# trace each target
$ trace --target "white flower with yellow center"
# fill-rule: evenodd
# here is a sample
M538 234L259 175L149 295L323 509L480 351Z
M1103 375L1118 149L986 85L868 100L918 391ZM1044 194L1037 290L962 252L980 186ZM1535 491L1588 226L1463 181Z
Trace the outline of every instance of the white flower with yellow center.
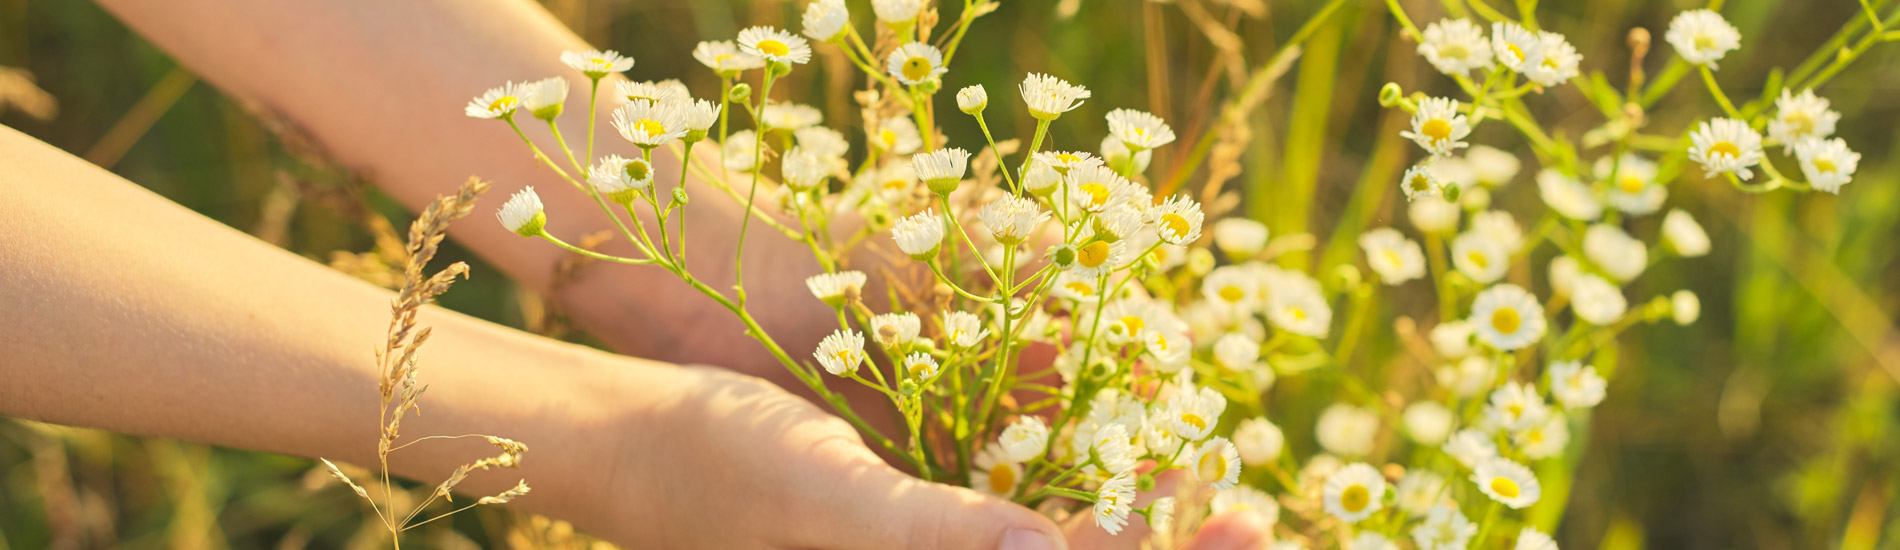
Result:
M1660 209L1667 196L1666 188L1657 181L1659 169L1655 162L1634 154L1624 154L1619 160L1608 157L1599 158L1594 167L1597 178L1609 185L1607 200L1610 206L1632 215L1647 215Z
M1761 138L1745 121L1727 118L1718 118L1700 123L1691 134L1690 158L1701 164L1711 178L1726 171L1745 181L1753 177L1750 168L1762 161Z
M808 5L801 18L803 35L820 42L831 42L844 36L845 27L850 23L850 15L844 0L814 0Z
M1554 169L1546 169L1539 172L1536 178L1542 200L1554 210L1568 218L1586 221L1594 220L1602 214L1603 206L1586 185Z
M609 73L624 72L630 69L635 61L630 57L623 56L612 50L601 50L575 51L571 50L562 52L560 59L566 65L582 72L591 79L599 79Z
M943 326L946 342L958 348L973 348L990 335L989 329L983 327L981 320L975 315L967 312L956 311L944 313Z
M1088 166L1098 166L1102 164L1102 160L1087 152L1077 151L1043 151L1033 154L1034 163L1048 166L1060 175L1067 176L1075 169Z
M1144 514L1151 530L1156 533L1170 533L1173 523L1175 505L1176 501L1175 497L1163 497L1152 502Z
M1269 495L1252 487L1240 485L1217 492L1209 505L1214 515L1232 513L1245 513L1254 515L1260 519L1266 531L1271 531L1272 526L1278 522L1281 509L1279 504Z
M743 71L757 69L764 66L764 60L754 55L746 53L731 41L702 41L696 46L692 55L697 61L725 77L730 78Z
M1443 365L1434 372L1434 376L1439 385L1445 387L1458 397L1471 397L1479 394L1489 387L1493 379L1494 365L1489 358L1481 354L1473 354L1459 360L1455 363Z
M1629 281L1640 275L1648 263L1648 255L1644 244L1616 226L1605 224L1594 224L1587 229L1583 241L1583 248L1586 258L1604 272L1620 281Z
M645 101L668 104L687 101L691 99L687 90L683 85L674 86L679 83L675 81L656 82L650 81L615 81L615 94L625 102Z
M525 237L539 236L544 232L547 219L544 210L542 202L530 185L511 196L497 212L497 217L501 224L510 231Z
M1105 166L1097 164L1085 164L1069 170L1066 178L1069 188L1065 191L1072 203L1089 212L1099 213L1108 211L1113 208L1134 202L1136 193L1135 184Z
M1504 458L1491 458L1479 464L1471 477L1483 493L1493 499L1513 509L1522 509L1535 503L1541 495L1541 485L1529 469L1522 465Z
M999 439L999 444L1004 456L1014 462L1028 462L1041 454L1047 445L1050 429L1039 417L1025 415L1019 417L1003 431Z
M1405 409L1401 417L1407 433L1413 440L1423 445L1432 446L1441 445L1449 435L1454 421L1453 413L1443 405L1432 401L1421 401L1412 404Z
M1141 211L1130 204L1125 203L1093 217L1090 226L1094 238L1111 241L1121 241L1139 236L1144 240L1130 242L1131 245L1138 245L1143 251L1159 237L1150 238L1140 233L1143 229L1148 228L1148 221Z
M545 121L560 116L569 88L567 80L558 76L519 85L518 91L521 95L521 107L527 109L534 117Z
M1509 268L1509 255L1497 241L1475 231L1469 231L1458 236L1452 243L1451 252L1455 267L1479 283L1491 283L1500 280Z
M722 164L725 169L737 172L748 173L756 171L755 161L758 160L756 135L751 129L732 133L721 146Z
M1577 361L1559 361L1551 363L1548 372L1551 391L1554 398L1566 408L1574 410L1593 407L1600 403L1605 396L1607 382L1599 376L1595 368Z
M864 343L863 335L854 330L845 330L841 329L824 338L814 352L814 356L825 370L834 375L842 376L855 371L868 357L863 349Z
M1066 290L1078 300L1095 296L1092 284L1097 278L1111 271L1121 264L1126 253L1126 244L1120 241L1112 242L1100 240L1091 240L1079 245L1057 245L1050 250L1048 257L1052 264L1071 277L1070 282L1065 284Z
M1448 503L1431 506L1424 521L1414 527L1410 533L1419 550L1466 550L1478 530L1478 526L1474 524L1460 512L1458 506Z
M1499 210L1490 210L1472 214L1470 233L1481 235L1497 244L1506 254L1515 254L1521 249L1523 242L1522 230L1513 217L1507 212Z
M706 139L706 132L718 121L721 108L719 104L707 100L699 99L688 102L683 102L680 107L687 135L685 139L692 142L700 141Z
M1212 434L1227 403L1225 397L1216 390L1206 387L1195 389L1190 386L1177 393L1166 404L1167 428L1176 436L1189 441L1200 441Z
M1127 524L1127 517L1131 510L1135 495L1135 486L1132 472L1124 471L1113 476L1103 483L1098 492L1094 507L1094 517L1097 525L1111 535L1118 534Z
M1569 294L1573 283L1582 273L1581 263L1569 256L1561 255L1552 259L1548 268L1548 279L1553 295L1560 296Z
M1101 292L1097 277L1084 274L1077 274L1071 271L1066 271L1058 274L1051 291L1058 297L1073 300L1093 302Z
M1139 454L1133 445L1140 442L1140 435L1121 422L1104 422L1100 420L1091 420L1098 428L1092 433L1091 452L1095 461L1103 469L1112 474L1118 474L1132 471L1136 465ZM1141 421L1137 417L1136 426Z
M1415 516L1426 516L1432 509L1445 502L1447 495L1443 492L1446 486L1444 478L1429 470L1420 468L1407 470L1396 486L1396 506L1408 514Z
M1276 327L1293 333L1313 338L1325 338L1329 331L1332 320L1332 311L1324 296L1316 289L1297 288L1284 291L1275 291L1268 295L1268 306L1266 314L1270 323Z
M1493 425L1511 432L1521 432L1542 424L1551 411L1532 385L1518 382L1509 382L1492 393L1483 412Z
M966 171L970 154L962 148L950 148L912 155L911 165L917 176L924 181L931 191L940 195L947 195L958 187Z
M799 147L795 147L785 154L781 167L781 180L792 190L803 192L823 187L829 175L831 163L824 157Z
M1020 86L1020 92L1032 116L1043 121L1054 120L1062 114L1080 106L1083 100L1091 97L1091 93L1085 87L1074 85L1053 76L1037 73L1030 73Z
M914 352L904 358L901 373L911 379L920 382L926 382L936 377L940 370L940 365L933 356L922 352Z
M1192 343L1187 336L1179 331L1171 330L1148 330L1144 339L1145 349L1152 359L1150 366L1163 373L1177 372L1187 365L1192 351Z
M1143 151L1153 149L1173 142L1176 137L1173 131L1163 119L1150 113L1131 109L1116 109L1106 115L1110 135L1118 139L1131 151Z
M888 347L899 349L909 344L917 339L921 328L921 319L912 312L882 314L872 317L870 325L873 335L878 341Z
M924 0L872 0L873 9L879 21L887 24L894 25L908 22L917 18L924 5Z
M867 173L870 178L869 182L874 185L879 196L887 201L894 202L901 201L911 196L917 185L918 179L914 170L909 163L902 162L886 163L882 168Z
M986 109L988 102L988 96L985 88L980 85L971 85L958 91L956 98L960 110L967 114L976 115Z
M1579 318L1591 324L1599 326L1607 326L1622 318L1628 307L1627 300L1617 286L1594 274L1581 274L1572 284L1570 290L1573 309Z
M815 297L833 307L841 307L849 295L860 293L867 280L867 275L859 271L842 271L834 273L825 273L812 276L806 279L806 285Z
M1233 442L1243 462L1248 465L1266 465L1278 460L1285 447L1284 435L1280 428L1264 417L1255 417L1241 421L1234 431Z
M1572 45L1568 43L1562 35L1548 31L1538 33L1540 60L1535 64L1526 64L1521 72L1539 86L1552 87L1579 75L1581 56Z
M1490 436L1481 431L1467 428L1454 433L1442 447L1443 451L1467 468L1474 468L1486 461L1499 456L1499 451L1495 443Z
M1707 65L1711 70L1717 67L1717 62L1728 52L1738 48L1741 36L1737 29L1716 12L1706 9L1683 11L1673 18L1664 37L1684 60L1694 65Z
M1479 340L1494 349L1505 351L1513 351L1533 344L1544 335L1547 327L1543 307L1531 293L1513 284L1506 283L1494 286L1480 292L1473 301L1472 311L1469 321L1475 328Z
M875 127L867 128L868 143L878 150L900 155L914 154L922 145L921 133L913 120L908 115L898 115L880 120Z
M1131 150L1126 143L1112 135L1104 136L1099 148L1102 157L1115 166L1127 166L1131 155L1133 164L1131 174L1144 174L1152 162L1153 150Z
M1680 209L1672 209L1664 218L1662 229L1664 243L1677 254L1684 257L1699 257L1707 254L1711 246L1709 237L1703 228L1686 212Z
M1204 217L1201 207L1197 202L1184 196L1175 195L1150 211L1150 215L1162 241L1176 245L1187 245L1199 240L1201 236Z
M1518 73L1526 73L1543 62L1543 42L1537 34L1515 23L1509 22L1496 22L1492 24L1491 41L1492 50L1498 62L1507 68Z
M898 220L892 227L892 238L899 249L917 261L930 261L936 257L945 234L945 221L932 210L924 211Z
M762 26L755 26L743 30L738 34L737 42L744 52L758 57L767 61L800 64L807 63L810 59L812 51L806 39L777 28Z
M658 103L642 100L637 100L621 106L612 113L610 121L622 137L635 145L648 149L658 147L684 136L689 131L678 103Z
M1375 411L1342 403L1335 403L1322 412L1315 426L1315 436L1322 448L1334 454L1349 457L1359 457L1370 453L1379 430L1379 417Z
M1812 188L1816 190L1831 193L1838 193L1841 187L1850 182L1857 167L1861 155L1848 148L1844 140L1837 138L1825 140L1810 138L1797 143L1795 150L1802 170Z
M1448 156L1457 149L1469 145L1462 141L1471 131L1467 117L1459 112L1460 103L1455 99L1435 97L1429 97L1418 102L1416 111L1411 119L1411 130L1401 132L1401 136L1412 140L1429 153L1438 156Z
M1241 467L1241 461L1235 448L1226 438L1215 436L1200 446L1194 458L1192 472L1200 482L1209 484L1217 490L1229 489L1237 485Z
M1409 201L1417 201L1422 199L1439 197L1445 185L1438 179L1428 164L1413 165L1405 171L1400 180L1400 187Z
M1368 464L1356 462L1341 468L1326 478L1322 494L1325 509L1330 514L1349 524L1357 523L1382 509L1384 496L1388 488L1386 481L1376 469Z
M1529 460L1539 460L1549 458L1562 453L1569 440L1568 421L1561 412L1553 412L1542 423L1513 435L1513 443Z
M912 42L899 47L890 54L886 61L886 71L899 82L909 85L917 85L934 80L947 71L943 64L943 53L931 45L918 42Z
M1260 357L1261 345L1253 338L1245 334L1235 332L1226 334L1217 339L1213 347L1213 355L1216 363L1226 369L1237 372L1247 372L1260 364Z
M1461 211L1460 206L1436 196L1423 196L1412 200L1407 206L1407 217L1415 228L1422 232L1437 234L1449 234L1457 229Z
M1699 300L1695 294L1688 290L1679 290L1671 295L1671 312L1672 320L1679 325L1685 326L1695 322L1699 318L1700 310Z
M1049 218L1049 213L1041 208L1035 200L1025 197L1009 196L991 202L982 207L978 214L980 220L998 243L1007 246L1019 245L1032 235L1040 224Z
M1521 529L1512 550L1559 550L1558 546L1550 536L1530 526L1526 526Z
M1004 451L992 445L980 451L973 461L975 467L971 473L971 485L979 491L991 495L1006 498L1014 497L1016 487L1023 481L1023 471L1020 462L1008 459Z
M594 166L590 168L588 181L596 190L617 204L626 204L638 197L638 192L650 186L654 178L653 168L649 162L642 158L628 159L615 155L604 157Z
M1509 183L1520 170L1521 164L1516 155L1496 148L1482 145L1476 145L1466 150L1464 158L1469 165L1478 184L1488 187L1497 188Z
M1832 135L1841 114L1829 109L1829 100L1815 95L1812 89L1805 89L1797 96L1790 90L1784 89L1776 102L1776 115L1767 125L1768 135L1783 146L1785 150L1791 151L1801 142L1810 138L1825 138Z
M521 105L521 85L510 82L496 88L492 88L472 99L465 108L465 114L471 118L496 119L506 118L513 114Z
M1484 35L1482 27L1466 19L1444 19L1433 23L1424 30L1424 36L1417 49L1418 53L1441 72L1450 75L1466 75L1472 70L1490 66L1493 58L1491 45Z
M1379 228L1363 233L1358 240L1366 255L1368 264L1381 278L1387 285L1395 285L1424 276L1426 268L1425 260L1417 243L1405 238L1399 231L1389 228Z
M1214 222L1212 230L1214 243L1232 260L1241 261L1255 257L1264 250L1269 240L1269 228L1263 223L1251 219L1230 217Z
M822 112L814 107L808 105L792 103L768 103L764 108L761 117L765 127L770 130L780 130L793 131L807 127L821 124L823 120Z
M1436 351L1442 356L1449 359L1461 358L1469 354L1474 329L1468 321L1463 320L1444 321L1434 327L1429 333L1429 339Z
M841 159L849 150L849 145L843 135L835 130L820 126L802 127L793 132L796 150L801 150L815 155L823 159Z
M1397 545L1380 533L1371 531L1361 531L1342 545L1342 550L1401 550Z

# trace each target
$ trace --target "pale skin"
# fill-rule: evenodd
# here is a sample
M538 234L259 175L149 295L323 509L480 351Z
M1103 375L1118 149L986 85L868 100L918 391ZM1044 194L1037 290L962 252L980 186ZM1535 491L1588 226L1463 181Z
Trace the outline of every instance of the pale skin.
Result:
M460 490L490 495L525 477L535 491L510 505L572 521L582 529L631 548L1133 548L1146 532L1138 515L1123 536L1109 537L1084 520L1060 526L1029 510L967 490L920 481L885 464L847 424L761 378L672 363L720 365L790 385L791 379L719 309L658 269L595 265L554 295L574 317L619 351L658 360L636 359L549 340L431 307L421 317L436 333L424 350L425 414L405 421L404 434L488 433L521 440L532 448L519 472L475 475ZM9 128L0 131L0 289L0 340L0 415L375 465L376 368L369 351L384 338L390 294L224 227ZM554 217L550 230L567 238L610 227L591 201L542 169L504 125L462 117L460 104L494 83L560 74L582 84L587 79L557 63L558 52L587 46L532 2L508 0L438 2L193 0L166 2L107 0L107 8L218 87L293 121L339 163L359 171L407 206L418 208L474 174L500 183L452 235L524 285L547 292L561 252L543 242L515 237L487 218L508 191L536 184ZM818 268L781 237L754 223L746 261L755 314L792 349L809 349L829 313L803 290L802 278ZM729 285L739 207L697 188L690 223L696 275ZM422 443L391 456L394 473L430 483L488 450L478 441ZM1188 549L1257 548L1267 539L1259 521L1238 513L1209 521ZM562 120L571 145L585 140L584 89ZM547 145L546 126L523 124ZM606 150L625 153L626 144L602 140ZM1180 480L1165 475L1162 492Z

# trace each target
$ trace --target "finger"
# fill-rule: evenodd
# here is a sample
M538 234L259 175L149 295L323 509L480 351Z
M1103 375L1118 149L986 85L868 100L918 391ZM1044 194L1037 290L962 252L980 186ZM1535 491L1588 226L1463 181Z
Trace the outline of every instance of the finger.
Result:
M1181 550L1256 550L1266 548L1270 540L1270 527L1262 517L1257 514L1246 512L1232 512L1210 517L1196 532Z
M821 493L810 516L812 528L801 530L807 539L794 546L842 550L904 548L936 548L952 550L1066 550L1058 528L1052 521L1026 508L964 488L922 481L872 459L850 461L838 471L825 474L827 479L813 479L811 490Z

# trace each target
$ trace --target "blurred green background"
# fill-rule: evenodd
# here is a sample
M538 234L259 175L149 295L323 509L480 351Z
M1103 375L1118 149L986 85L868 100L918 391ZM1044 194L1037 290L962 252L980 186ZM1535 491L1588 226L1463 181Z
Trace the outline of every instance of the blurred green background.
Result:
M1838 131L1864 157L1857 178L1840 195L1746 194L1690 173L1671 187L1670 205L1691 210L1717 243L1711 256L1656 266L1630 287L1633 302L1687 287L1702 297L1703 318L1690 327L1645 326L1622 337L1619 375L1595 419L1558 539L1563 548L1899 548L1900 423L1900 337L1893 320L1900 298L1896 122L1900 113L1900 45L1875 48L1821 91L1845 117ZM295 155L262 119L194 77L89 1L0 0L0 68L23 69L58 106L14 83L0 88L0 122L82 156L207 216L326 263L339 251L366 252L377 247L373 218L404 226L410 217L367 184ZM0 422L0 548L223 548L378 547L380 533L353 496L310 476L306 460L15 421ZM1176 148L1158 151L1153 178L1175 165L1243 75L1268 59L1322 4L1315 0L1009 1L974 27L945 82L948 88L980 83L1007 99L1025 71L1045 71L1091 87L1095 97L1052 129L1054 149L1095 149L1107 110L1123 106L1154 110L1185 136ZM1388 80L1411 90L1450 94L1456 88L1416 56L1380 2L1348 1L1327 19L1245 126L1252 136L1228 153L1242 170L1225 187L1241 191L1245 212L1266 218L1279 234L1310 230L1326 243L1337 221L1405 226L1390 183L1417 156L1397 135L1405 113L1379 108L1375 94ZM801 3L778 1L545 1L547 7L595 44L637 57L636 79L682 78L702 96L717 82L687 55L698 39L729 37L750 23L795 27ZM1737 99L1757 97L1771 67L1793 67L1862 11L1855 0L1730 1L1722 13L1744 33L1743 47L1723 60L1719 78ZM1661 33L1675 13L1700 3L1601 0L1545 3L1539 19L1580 48L1586 70L1602 70L1616 87L1626 82L1629 28L1648 27L1657 42L1645 64L1653 74L1670 58ZM474 276L442 299L446 306L509 325L573 338L535 300L477 261ZM415 537L417 547L567 546L561 527L486 509ZM1563 87L1527 100L1553 131L1575 139L1602 120L1574 89ZM789 86L801 98L820 98L834 128L858 126L841 72L801 70ZM1692 78L1651 109L1652 129L1668 135L1718 111ZM1524 213L1537 204L1529 163L1516 182L1495 195L1496 206ZM1497 123L1481 127L1471 141L1523 152L1521 138ZM992 110L991 125L1000 136L1034 127L1018 109ZM1401 1L1421 27L1444 13L1438 0ZM977 131L967 117L944 116L941 124L954 141L972 141ZM1429 296L1399 295L1387 307L1398 314L1429 309ZM1324 265L1352 260L1353 248L1313 257ZM1655 234L1658 215L1629 224L1638 236ZM859 24L868 24L868 5L852 0ZM1188 192L1199 193L1206 169L1188 179ZM1883 16L1896 0L1867 0ZM449 259L475 260L451 247Z

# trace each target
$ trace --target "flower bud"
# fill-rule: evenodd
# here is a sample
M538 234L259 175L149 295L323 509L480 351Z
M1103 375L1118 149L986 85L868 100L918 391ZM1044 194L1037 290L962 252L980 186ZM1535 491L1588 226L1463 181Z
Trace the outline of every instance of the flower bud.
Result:
M733 86L728 93L728 99L732 102L744 102L749 96L752 88L746 83L740 83Z
M973 85L964 88L957 93L956 98L960 110L973 116L978 115L986 109L988 101L987 93L984 87L980 85Z

